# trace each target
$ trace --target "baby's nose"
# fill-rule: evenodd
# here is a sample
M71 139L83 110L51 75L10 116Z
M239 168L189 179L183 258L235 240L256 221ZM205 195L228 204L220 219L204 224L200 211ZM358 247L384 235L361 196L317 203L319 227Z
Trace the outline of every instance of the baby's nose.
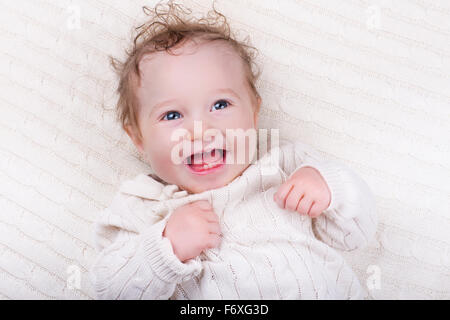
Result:
M189 134L191 141L201 140L207 140L211 139L211 136L214 136L221 133L220 132L219 130L214 128L214 124L211 124L210 122L203 120L195 120L192 125L189 125L186 129L189 133Z

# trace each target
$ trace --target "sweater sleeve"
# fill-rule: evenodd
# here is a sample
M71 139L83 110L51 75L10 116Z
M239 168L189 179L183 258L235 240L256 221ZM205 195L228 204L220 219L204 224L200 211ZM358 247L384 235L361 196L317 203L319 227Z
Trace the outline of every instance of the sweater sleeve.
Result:
M168 218L162 219L151 225L141 229L141 233L133 231L130 223L124 223L120 217L112 215L109 209L104 209L102 223L98 223L95 236L98 243L103 243L101 250L90 270L90 280L99 299L169 299L174 293L176 285L200 273L202 266L199 257L182 263L173 252L170 240L162 236L163 231ZM112 224L105 228L105 221L110 221ZM114 236L110 237L112 232Z
M377 228L377 220L375 199L367 183L343 163L324 160L316 150L300 142L288 144L280 148L281 152L280 167L290 176L297 170L303 167L312 167L319 171L329 187L331 192L331 201L329 206L319 217L312 219L312 228L316 238L334 248L345 251L350 251L367 245L374 236Z

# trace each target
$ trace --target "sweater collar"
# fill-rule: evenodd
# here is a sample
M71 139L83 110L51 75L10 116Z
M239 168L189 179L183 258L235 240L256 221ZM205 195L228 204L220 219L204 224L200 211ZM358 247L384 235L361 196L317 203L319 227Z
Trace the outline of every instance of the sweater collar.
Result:
M187 191L181 190L177 185L169 184L165 184L159 181L163 181L152 175L140 174L134 178L135 179L124 181L120 187L119 192L135 196L146 199L153 200L158 200L158 201L170 199L183 197L188 195Z

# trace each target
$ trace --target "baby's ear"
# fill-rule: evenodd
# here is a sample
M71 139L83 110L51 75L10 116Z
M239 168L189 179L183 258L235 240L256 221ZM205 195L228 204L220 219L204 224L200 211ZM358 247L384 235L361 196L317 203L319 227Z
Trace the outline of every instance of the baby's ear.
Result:
M132 141L133 143L141 154L143 154L143 144L135 128L134 128L130 125L125 125L123 128Z

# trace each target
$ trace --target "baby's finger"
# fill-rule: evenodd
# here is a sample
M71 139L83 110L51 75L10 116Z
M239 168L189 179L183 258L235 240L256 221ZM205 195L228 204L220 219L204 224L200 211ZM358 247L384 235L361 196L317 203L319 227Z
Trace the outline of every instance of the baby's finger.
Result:
M304 192L303 189L297 186L294 186L294 187L289 194L286 200L286 209L292 211L296 211L297 205L298 207L299 202L303 197L304 196Z
M206 247L209 248L215 248L219 246L221 241L221 239L219 235L215 234L209 234L207 244L206 242Z
M305 195L298 204L297 209L298 212L303 215L308 215L310 210L311 209L313 200L309 197Z
M317 202L313 201L313 203L309 212L309 216L312 218L317 218L322 212L321 207Z
M208 223L208 228L209 232L215 234L219 235L221 234L220 225L217 223Z
M278 190L274 195L274 200L280 207L284 209L285 207L285 201L287 196L294 186L293 184L289 183L283 183Z
M212 208L211 203L210 205L209 201L205 200L199 200L195 202L192 203L201 209L206 210L208 210Z
M219 221L219 217L212 211L207 211L202 213L203 217L209 222L214 223L218 223Z

